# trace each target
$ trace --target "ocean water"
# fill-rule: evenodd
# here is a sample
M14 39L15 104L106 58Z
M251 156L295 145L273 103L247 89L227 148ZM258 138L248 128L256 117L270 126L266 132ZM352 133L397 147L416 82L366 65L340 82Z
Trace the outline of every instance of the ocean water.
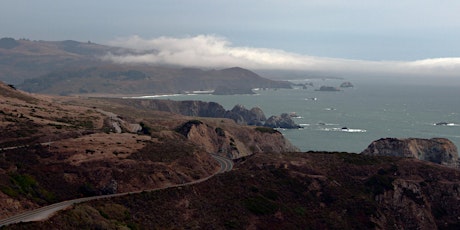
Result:
M306 90L302 89L256 90L257 95L232 95L228 96L216 95L205 95L197 94L164 96L160 99L214 101L223 105L226 109L230 109L237 104L243 105L247 108L260 107L267 117L284 113L295 113L298 117L293 120L302 125L303 129L280 130L286 138L303 151L328 151L361 152L374 140L386 137L405 138L409 137L426 138L441 137L448 138L460 148L460 88L456 86L421 86L390 84L355 84L355 87L338 92L325 92L315 91L312 87ZM439 126L434 123L447 122L447 125ZM316 86L323 83L317 82Z

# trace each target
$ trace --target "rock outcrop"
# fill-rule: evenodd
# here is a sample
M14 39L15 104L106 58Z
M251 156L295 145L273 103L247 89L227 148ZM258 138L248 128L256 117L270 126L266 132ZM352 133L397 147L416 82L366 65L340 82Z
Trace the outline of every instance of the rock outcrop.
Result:
M264 113L260 108L256 107L253 108L249 110L244 107L244 106L240 105L236 105L233 109L227 112L225 117L230 118L236 121L237 123L242 124L253 125L258 126L262 126L266 120L265 114Z
M331 92L342 91L339 88L331 86L321 86L320 88L315 91L322 91Z
M459 168L459 164L457 147L449 140L444 138L434 138L430 139L410 138L406 139L390 138L383 138L371 143L361 154L378 156L393 156L415 158L455 168Z
M292 129L301 128L301 126L297 125L292 119L292 118L289 114L285 113L284 113L279 116L273 116L269 117L265 123L265 126L273 128L279 128Z
M218 127L195 120L191 120L176 128L176 131L185 137L190 141L201 147L205 152L222 155L232 159L236 159L259 153L273 153L292 152L299 151L299 149L292 145L288 140L284 138L282 134L275 130L270 130L271 132L259 128L241 127L225 123L220 123Z
M355 86L350 82L344 82L339 86L342 88L351 88Z
M231 110L227 110L221 105L215 102L191 101L154 100L131 100L130 104L136 107L174 113L187 116L200 117L227 118L234 120L238 124L244 125L265 126L275 128L284 128L288 129L299 128L301 127L295 123L290 115L286 113L279 116L272 116L267 121L265 114L260 108L256 107L249 109L249 110L242 105L236 105Z

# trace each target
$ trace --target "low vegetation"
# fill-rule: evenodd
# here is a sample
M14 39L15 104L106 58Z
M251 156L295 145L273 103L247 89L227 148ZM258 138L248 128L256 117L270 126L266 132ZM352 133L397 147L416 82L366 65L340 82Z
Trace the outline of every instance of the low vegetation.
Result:
M456 170L411 159L366 156L349 153L310 152L306 153L270 153L263 151L240 159L233 171L217 175L202 183L151 192L144 192L111 199L97 200L76 205L43 222L23 223L7 227L11 229L168 229L180 228L189 229L357 229L419 228L424 227L458 229L459 199L457 195L460 187L460 173ZM192 181L206 177L217 171L217 163L203 150L203 146L187 137L193 127L203 125L215 135L228 138L230 147L235 149L252 135L266 137L279 131L265 127L247 128L248 132L232 122L224 123L221 119L199 118L203 121L168 113L154 112L146 108L139 109L108 99L93 99L83 100L68 98L60 103L37 100L32 105L25 96L11 97L17 93L13 88L1 86L0 95L10 93L0 106L1 127L0 146L11 147L0 152L0 192L10 203L1 203L4 217L36 207L78 197L148 189ZM117 113L116 117L141 126L143 135L129 132L127 127L121 133L113 133L113 124L100 110ZM254 149L264 141L259 139L247 147Z
M281 133L275 129L268 127L256 127L255 130L262 133L271 133L269 134L277 133Z
M24 223L20 227L45 229L57 223L67 226L82 226L82 223L94 223L97 219L112 226L129 226L133 228L159 229L180 228L244 229L250 226L260 229L358 229L389 228L397 226L425 226L411 210L406 210L406 205L414 204L423 209L429 201L432 209L427 209L424 218L433 218L438 226L454 228L458 225L457 220L449 214L458 211L458 200L450 195L448 203L445 191L438 191L439 182L423 180L427 174L437 178L449 179L451 185L442 185L446 189L452 189L460 183L460 175L451 169L439 167L414 174L413 169L426 164L412 160L400 160L393 158L368 157L347 153L317 153L269 154L260 154L249 158L237 166L236 170L215 177L206 182L190 186L99 201L93 201L88 204L82 204L43 223ZM415 185L421 187L421 194L408 188L402 188L398 202L403 202L401 208L394 206L390 209L384 205L393 195L400 181L418 180ZM73 218L82 208L95 210L94 215L86 216L82 219Z

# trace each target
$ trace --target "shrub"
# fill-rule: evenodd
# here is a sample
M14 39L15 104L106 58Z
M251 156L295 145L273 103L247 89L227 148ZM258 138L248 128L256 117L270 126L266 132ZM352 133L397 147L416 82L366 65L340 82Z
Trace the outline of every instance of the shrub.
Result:
M247 199L244 201L244 205L248 210L257 215L264 215L271 214L275 213L278 209L278 206L273 202L264 197L260 196L255 196L257 197L252 197Z
M221 137L225 137L225 132L222 128L218 127L214 129L216 130L215 131L217 135Z
M143 134L147 135L151 135L151 128L146 125L145 123L141 122L140 121L141 131L139 131Z
M272 128L268 127L256 127L255 130L262 133L270 133L268 134L280 133L280 132Z
M10 181L13 185L10 187L2 186L1 189L4 193L13 197L17 197L20 194L27 196L36 201L39 202L44 200L48 202L51 202L55 200L55 196L43 188L39 186L38 182L32 176L25 174L14 173L10 175Z
M368 191L375 195L383 194L385 190L393 190L393 184L394 178L390 177L391 176L377 174L369 178L364 184L368 187Z
M202 124L204 123L198 120L191 120L176 128L175 131L183 135L183 136L187 136L190 131L190 130L193 126L197 126Z

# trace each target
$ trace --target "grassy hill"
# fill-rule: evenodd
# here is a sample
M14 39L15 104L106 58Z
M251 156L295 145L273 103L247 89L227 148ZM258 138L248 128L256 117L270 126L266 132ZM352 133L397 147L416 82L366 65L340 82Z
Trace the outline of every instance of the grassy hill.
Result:
M22 82L26 79L34 78L58 69L76 66L88 65L102 62L98 57L109 52L128 52L125 50L114 47L110 47L92 43L84 43L73 41L43 41L17 40L10 38L2 38L0 41L0 80L12 84L18 84Z
M218 70L206 70L186 68L178 68L151 66L134 66L105 65L101 66L67 69L59 71L55 71L37 78L27 80L22 84L18 85L18 88L31 92L63 95L78 94L164 94L183 93L187 91L208 90L214 90L223 86L238 89L265 88L290 88L290 83L265 79L251 71L237 67L233 68Z
M289 82L275 81L263 78L255 73L238 67L219 70L207 70L166 66L116 64L104 61L102 57L109 53L120 55L140 52L132 50L95 44L90 42L64 41L41 41L17 40L10 38L1 38L0 43L0 80L15 85L20 89L30 92L61 95L78 94L160 94L181 93L185 91L212 90L225 86L231 89L240 89L249 90L253 88L290 88ZM156 53L155 49L147 52Z

